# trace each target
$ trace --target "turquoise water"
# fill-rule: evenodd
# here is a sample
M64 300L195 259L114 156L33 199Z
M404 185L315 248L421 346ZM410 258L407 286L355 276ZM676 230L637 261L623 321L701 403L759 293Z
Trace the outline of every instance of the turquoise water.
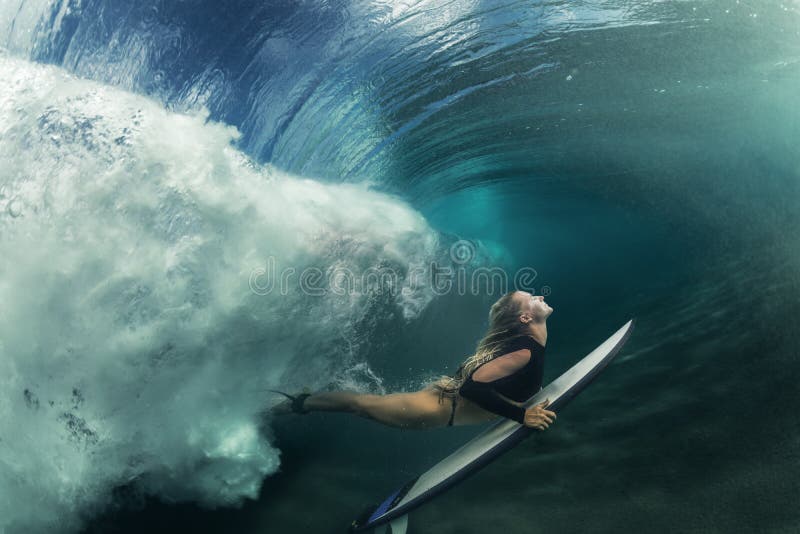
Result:
M442 291L411 276L436 264L471 276L482 267L536 274L524 282L551 302L546 380L553 378L633 316L637 330L613 365L559 416L558 423L411 516L409 532L619 532L793 532L798 526L800 419L798 413L800 278L800 28L797 2L329 2L288 4L279 2L145 2L8 0L0 9L0 266L0 345L0 466L0 532L116 532L193 530L199 532L341 532L361 510L480 431L477 427L404 432L345 415L262 418L270 388L343 388L375 392L411 390L456 367L481 335L493 294L486 288ZM383 292L342 289L329 273L362 274L386 268L395 276ZM296 274L311 267L326 275L309 291ZM268 290L269 273L292 268L296 276Z

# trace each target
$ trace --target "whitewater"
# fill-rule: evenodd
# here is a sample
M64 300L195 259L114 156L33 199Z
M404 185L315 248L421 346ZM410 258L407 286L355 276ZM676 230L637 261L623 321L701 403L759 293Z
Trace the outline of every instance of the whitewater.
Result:
M263 478L279 469L280 455L264 431L267 390L278 387L342 385L381 392L380 380L360 362L377 308L397 322L414 318L434 295L423 285L403 280L403 273L436 257L441 240L421 215L400 200L357 185L327 185L254 163L231 145L239 135L234 127L208 121L207 113L176 114L149 99L71 76L55 67L38 65L2 54L0 62L0 167L3 173L0 206L0 348L2 403L0 407L0 531L25 532L73 531L110 501L113 488L127 484L170 501L194 500L208 506L233 505L258 495ZM333 269L361 272L376 266L394 266L401 286L394 292L332 291L327 276ZM257 283L269 261L288 269L312 267L327 275L311 294L296 283L269 291Z

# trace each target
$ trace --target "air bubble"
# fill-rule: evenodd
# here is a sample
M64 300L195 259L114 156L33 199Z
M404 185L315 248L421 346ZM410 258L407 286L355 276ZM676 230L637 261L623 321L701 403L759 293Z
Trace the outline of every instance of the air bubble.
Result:
M9 215L14 218L19 217L22 213L22 202L18 198L14 198L6 205L6 210Z

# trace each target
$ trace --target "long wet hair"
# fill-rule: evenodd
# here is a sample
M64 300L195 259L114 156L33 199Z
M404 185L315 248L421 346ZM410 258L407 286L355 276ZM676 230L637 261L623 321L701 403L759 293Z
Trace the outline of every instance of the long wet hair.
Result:
M475 352L464 361L453 376L443 376L432 385L440 393L440 403L446 397L451 398L457 395L460 388L473 371L483 364L503 354L508 341L517 337L525 336L525 325L519 319L520 313L520 305L512 299L515 291L510 291L502 296L491 306L489 314L489 328L477 345Z

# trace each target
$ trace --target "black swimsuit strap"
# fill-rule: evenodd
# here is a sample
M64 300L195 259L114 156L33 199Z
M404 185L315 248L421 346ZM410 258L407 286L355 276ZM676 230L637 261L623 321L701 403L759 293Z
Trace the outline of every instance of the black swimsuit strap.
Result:
M456 410L457 402L457 395L454 395L452 399L451 415L447 424L447 426L453 426L454 418Z

